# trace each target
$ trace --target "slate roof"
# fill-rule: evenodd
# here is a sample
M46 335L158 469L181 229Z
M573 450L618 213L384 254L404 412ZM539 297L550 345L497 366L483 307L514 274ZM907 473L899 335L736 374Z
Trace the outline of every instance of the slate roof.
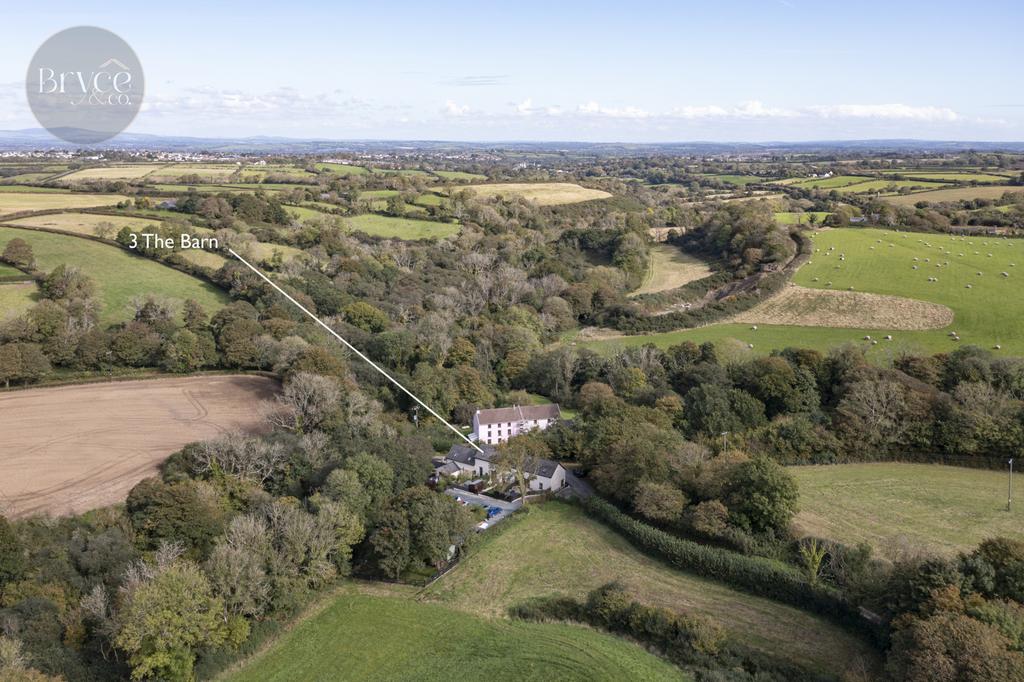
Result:
M539 477L548 479L552 478L560 465L559 463L548 459L539 459L532 468L531 473Z
M560 415L560 410L558 404L517 406L487 409L478 411L478 419L480 424L508 423L526 420L557 419Z
M483 455L470 446L466 445L457 444L452 446L448 453L447 457L452 461L471 466L475 465L475 460L478 458L490 462L496 453L496 448L489 445L480 445Z
M459 467L453 462L447 462L435 466L435 473L441 475L455 475L460 471Z

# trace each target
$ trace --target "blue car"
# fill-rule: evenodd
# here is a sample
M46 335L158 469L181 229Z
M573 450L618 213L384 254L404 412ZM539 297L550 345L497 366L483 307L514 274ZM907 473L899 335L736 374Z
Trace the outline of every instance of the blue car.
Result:
M502 509L496 506L492 506L487 508L487 518L489 519L501 513L502 513Z

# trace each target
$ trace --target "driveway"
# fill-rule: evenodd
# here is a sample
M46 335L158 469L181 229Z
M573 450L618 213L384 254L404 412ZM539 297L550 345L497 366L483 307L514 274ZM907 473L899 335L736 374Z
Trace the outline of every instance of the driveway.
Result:
M559 491L558 495L563 497L574 496L580 499L588 498L594 494L594 490L590 483L584 479L578 477L571 471L567 471L565 478L567 485Z
M500 521L521 507L522 503L521 498L513 502L508 502L485 495L477 494L455 488L450 488L445 490L446 494L461 500L472 506L477 506L485 508L490 507L496 507L502 510L499 514L497 514L486 522L488 527ZM485 531L486 527L480 529Z

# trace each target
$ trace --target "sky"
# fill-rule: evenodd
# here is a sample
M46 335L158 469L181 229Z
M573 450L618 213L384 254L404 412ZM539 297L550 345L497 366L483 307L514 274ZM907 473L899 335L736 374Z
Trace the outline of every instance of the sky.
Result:
M25 101L25 73L34 52L51 35L70 26L95 25L114 31L135 48L146 74L146 100L128 132L211 137L276 136L300 138L407 140L657 142L690 141L784 141L893 138L1024 141L1024 42L1020 38L1024 6L1019 0L856 2L785 0L687 2L605 1L427 2L202 1L146 2L48 0L10 3L0 11L5 39L0 42L0 130L38 127Z

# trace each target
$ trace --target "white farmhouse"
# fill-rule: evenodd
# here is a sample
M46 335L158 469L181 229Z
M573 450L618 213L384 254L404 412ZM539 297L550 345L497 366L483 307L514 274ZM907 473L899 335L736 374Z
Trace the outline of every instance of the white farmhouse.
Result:
M517 435L535 429L544 430L560 418L560 411L557 404L528 406L515 406L480 410L476 411L473 418L473 433L471 437L485 444L494 445L502 443Z

